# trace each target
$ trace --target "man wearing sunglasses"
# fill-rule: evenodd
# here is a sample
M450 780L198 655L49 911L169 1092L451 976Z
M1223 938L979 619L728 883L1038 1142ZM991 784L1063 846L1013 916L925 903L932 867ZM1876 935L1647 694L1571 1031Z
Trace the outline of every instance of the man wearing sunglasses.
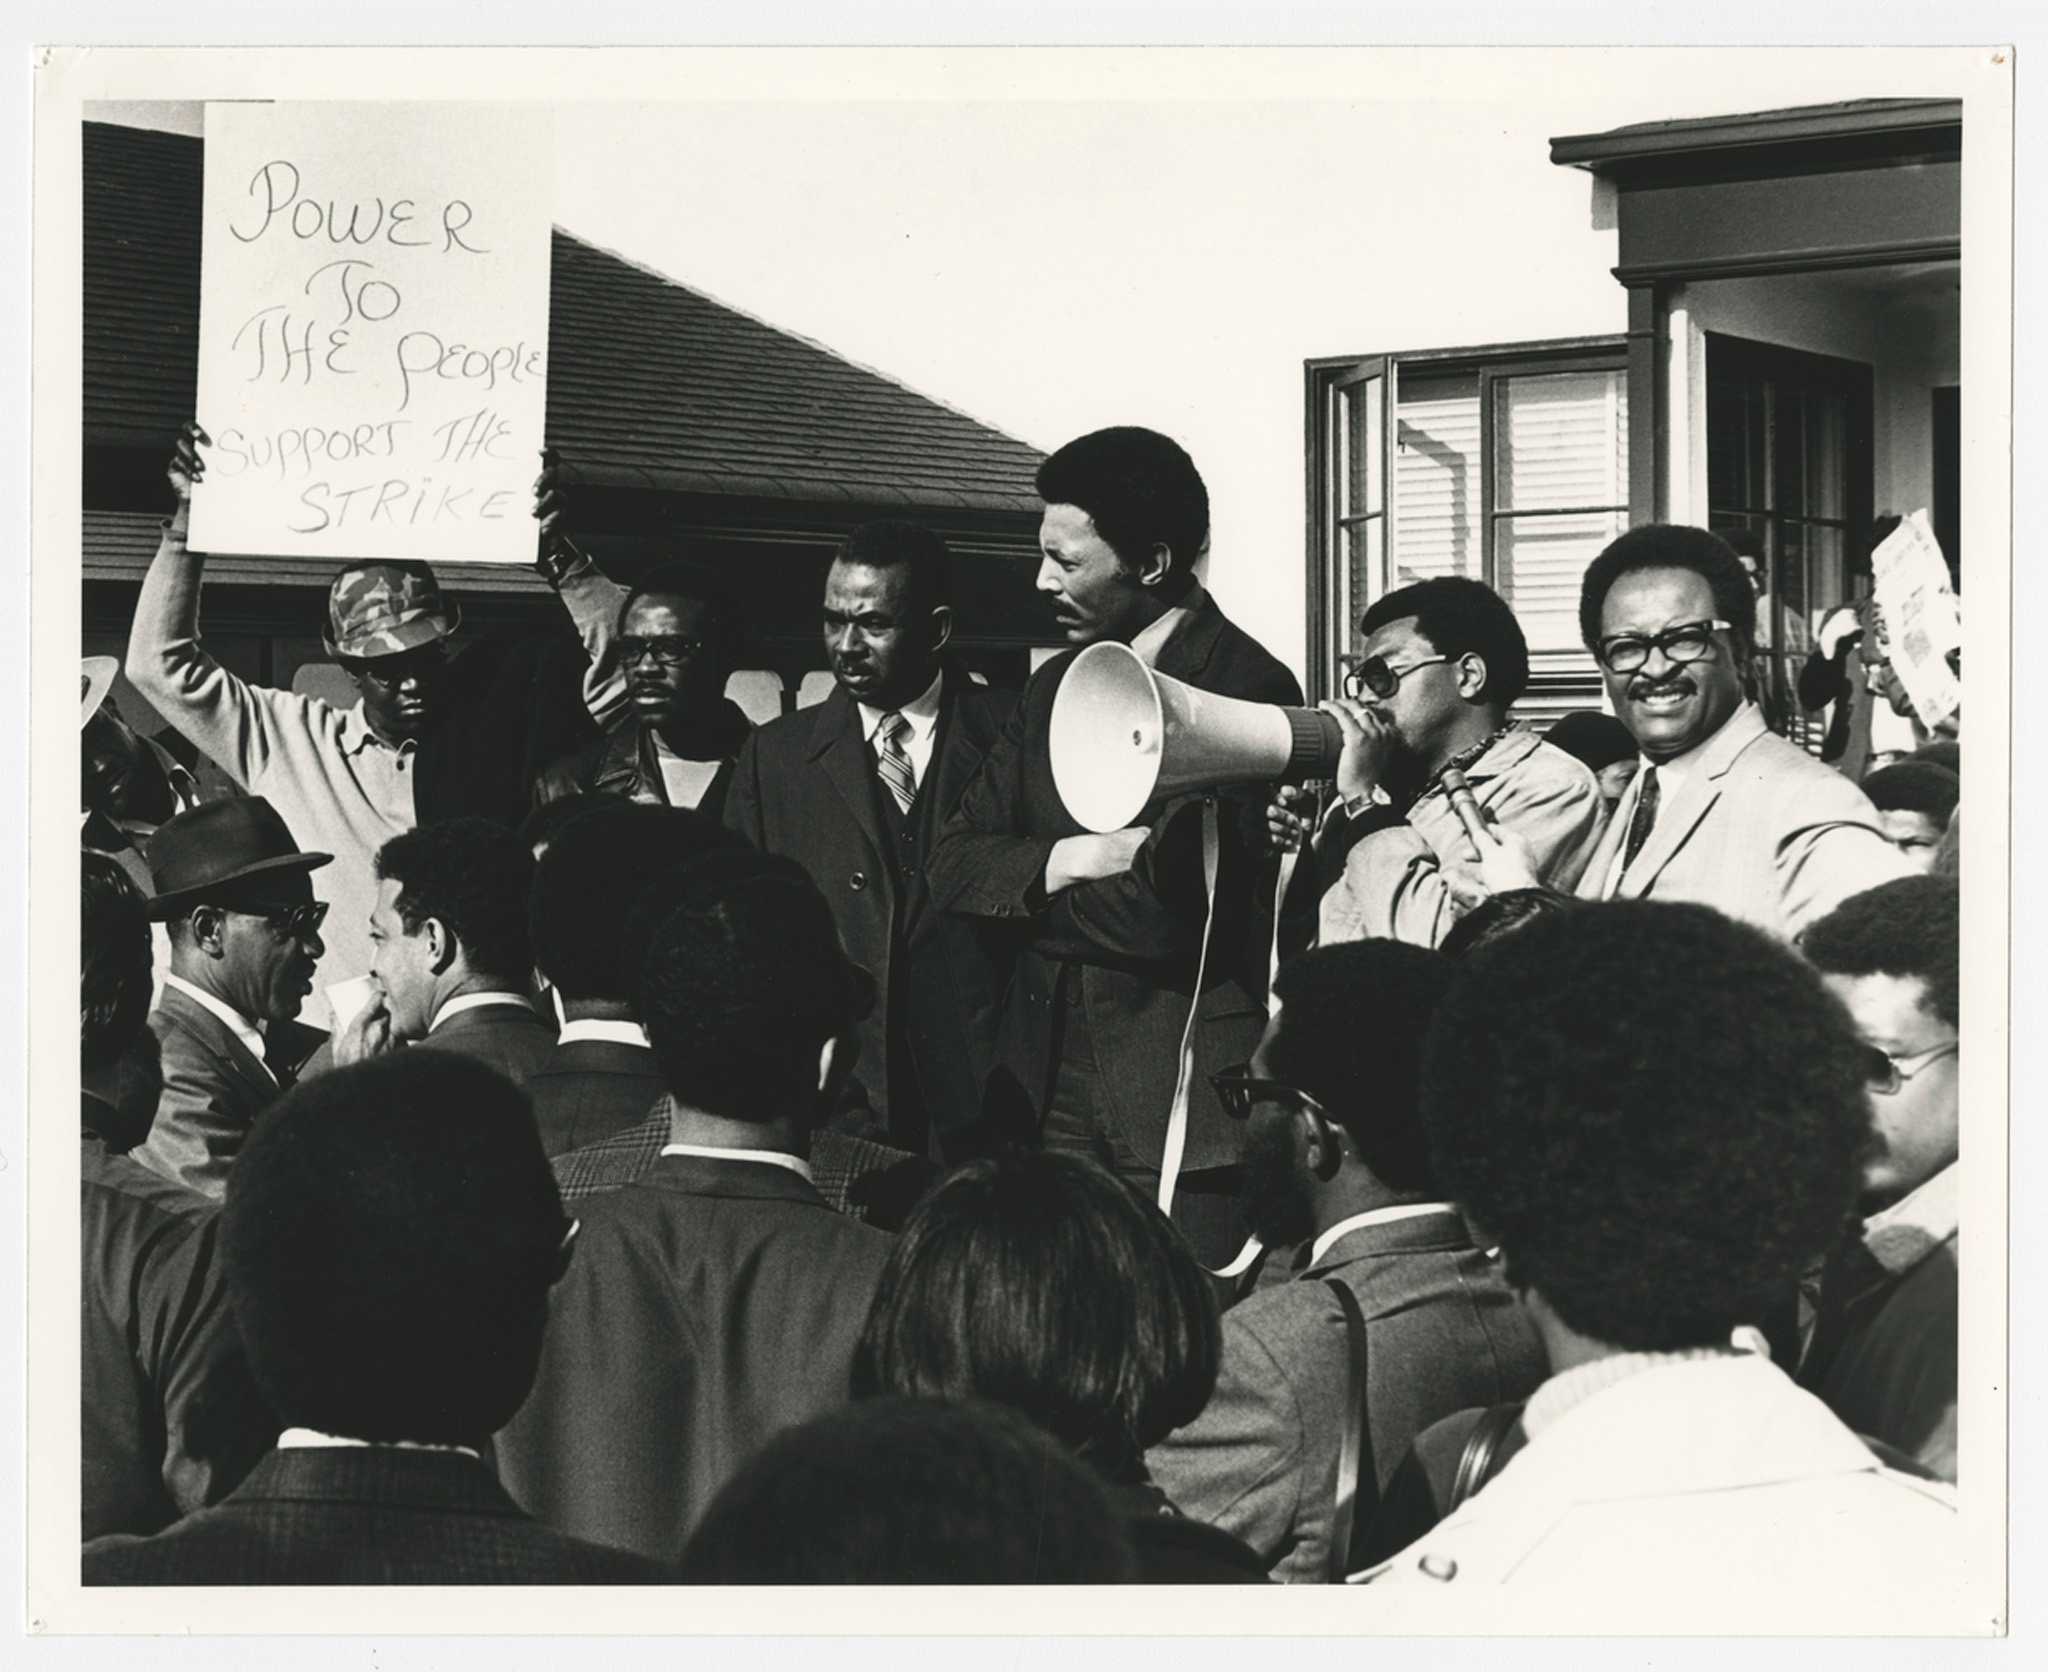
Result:
M1260 1289L1225 1313L1218 1385L1200 1416L1147 1453L1152 1477L1188 1515L1224 1528L1260 1551L1277 1580L1322 1582L1331 1570L1329 1540L1351 1376L1344 1313L1330 1279L1353 1291L1366 1329L1368 1372L1356 1526L1369 1524L1383 1484L1419 1431L1458 1410L1526 1396L1545 1374L1539 1339L1495 1260L1480 1249L1435 1180L1420 1111L1419 1073L1425 1035L1451 983L1453 966L1440 954L1382 939L1316 949L1283 965L1274 987L1281 1004L1248 1065L1215 1076L1215 1090L1245 1130L1241 1199L1248 1224L1270 1246L1302 1244L1308 1262L1292 1280Z
M172 962L150 1024L160 1044L163 1086L154 1124L130 1158L171 1181L218 1202L224 1195L228 1173L255 1118L291 1080L323 1035L293 1022L312 987L326 907L314 899L309 873L331 862L327 853L301 852L278 813L261 797L237 797L199 806L167 821L148 842L148 858L155 888L150 914L168 925Z
M621 591L572 549L556 544L544 519L541 572L559 592L578 635L493 636L454 654L460 611L423 561L360 561L340 569L329 588L322 644L356 687L360 700L346 709L311 695L256 686L226 667L202 643L199 613L205 558L186 544L191 492L205 476L208 437L195 421L184 424L166 474L177 501L137 600L124 670L137 691L244 791L269 798L293 832L340 858L318 883L318 897L334 909L310 1011L314 1021L330 1020L326 988L368 970L373 855L384 841L419 824L470 814L516 822L532 803L533 765L562 755L622 708L624 693L611 649Z
M1914 875L1852 897L1805 932L1800 947L1847 1009L1866 1041L1873 1144L1864 1169L1863 1224L1827 1263L1799 1377L1852 1428L1896 1447L1952 1482L1956 1477L1957 1311L1959 1168L1958 888L1950 878Z
M1375 602L1362 619L1363 653L1347 681L1347 700L1324 705L1344 730L1345 742L1336 777L1339 798L1316 836L1310 872L1319 891L1318 940L1324 945L1377 937L1436 947L1479 891L1476 852L1442 782L1448 770L1461 771L1486 817L1517 834L1528 846L1540 883L1564 890L1575 885L1605 825L1605 806L1596 777L1581 762L1507 721L1508 711L1528 684L1528 654L1524 635L1506 601L1481 582L1447 575L1392 591ZM1299 839L1302 791L1283 791L1268 817L1275 836Z
M1911 869L1888 840L1869 798L1845 777L1769 730L1761 713L1743 694L1755 627L1756 595L1733 550L1707 529L1648 524L1618 537L1589 565L1582 584L1579 625L1586 644L1600 662L1612 709L1636 740L1643 763L1578 882L1580 896L1703 903L1788 940L1848 897ZM1511 832L1500 832L1482 854L1482 874L1495 892L1534 880Z

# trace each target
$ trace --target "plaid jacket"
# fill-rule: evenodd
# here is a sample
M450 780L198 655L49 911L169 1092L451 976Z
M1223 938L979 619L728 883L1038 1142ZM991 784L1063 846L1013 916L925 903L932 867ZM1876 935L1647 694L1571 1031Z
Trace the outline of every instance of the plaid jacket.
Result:
M824 1130L813 1137L809 1162L816 1190L836 1210L885 1229L896 1228L937 1170L921 1157L866 1139ZM650 1169L671 1137L669 1101L662 1099L644 1121L600 1141L556 1157L552 1164L564 1204L631 1184Z

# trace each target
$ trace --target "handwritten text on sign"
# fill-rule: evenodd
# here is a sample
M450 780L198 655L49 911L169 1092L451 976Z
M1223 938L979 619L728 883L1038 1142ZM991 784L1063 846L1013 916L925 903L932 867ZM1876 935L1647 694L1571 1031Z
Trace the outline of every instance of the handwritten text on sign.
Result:
M545 416L552 165L551 129L540 112L477 105L211 105L207 110L198 417L213 441L192 510L192 545L203 551L341 558L385 556L523 562L535 556L530 486L539 468Z

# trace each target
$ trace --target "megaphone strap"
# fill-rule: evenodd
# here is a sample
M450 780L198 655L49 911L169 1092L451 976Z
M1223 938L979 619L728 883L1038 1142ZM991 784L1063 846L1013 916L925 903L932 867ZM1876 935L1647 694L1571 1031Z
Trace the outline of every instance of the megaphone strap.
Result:
M1176 1085L1165 1137L1158 1198L1159 1208L1170 1216L1186 1144L1189 1100L1195 1064L1194 1046L1211 941L1220 858L1220 813L1215 795L1204 797L1202 819L1203 866L1205 890L1204 922L1195 979L1180 1048Z

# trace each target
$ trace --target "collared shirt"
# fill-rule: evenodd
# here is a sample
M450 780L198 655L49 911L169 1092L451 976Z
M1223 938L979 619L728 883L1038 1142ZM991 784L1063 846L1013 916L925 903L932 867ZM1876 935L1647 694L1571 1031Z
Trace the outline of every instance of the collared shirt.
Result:
M1937 1246L1956 1237L1959 1219L1959 1163L1950 1163L1897 1202L1865 1220L1862 1240L1874 1259L1894 1276L1901 1275Z
M1207 600L1207 594L1199 582L1194 582L1183 599L1134 636L1129 647L1149 666L1155 665L1160 652L1181 624L1198 612Z
M163 978L165 986L179 991L223 1022L274 1082L277 1076L269 1067L265 1057L265 1040L259 1024L249 1019L217 997L175 973L166 973Z
M403 1441L374 1441L330 1434L304 1427L292 1427L280 1434L275 1443L275 1449L369 1448L379 1446L415 1451L453 1453L481 1461L480 1453L475 1449L458 1445Z
M1561 1416L1595 1394L1632 1377L1673 1364L1728 1357L1741 1352L1755 1352L1755 1332L1738 1332L1742 1345L1704 1346L1665 1352L1627 1352L1611 1354L1550 1376L1527 1401L1522 1420L1525 1431L1532 1439Z
M810 1166L804 1158L786 1152L734 1149L671 1142L660 1150L660 1156L681 1156L726 1161L752 1162L781 1167L795 1173L808 1182L815 1182Z
M607 1019L577 1019L562 1022L557 1042L564 1045L580 1041L600 1041L647 1047L649 1043L644 1027L635 1022Z
M1639 756L1638 771L1614 811L1613 819L1626 832L1640 798L1647 768L1655 767L1659 792L1659 817L1683 790L1698 765L1699 758L1725 727L1756 706L1746 701L1729 716L1723 727L1682 754L1662 762L1651 761L1646 755ZM1616 851L1603 885L1603 897L1612 898L1625 872L1625 841Z
M922 787L931 757L939 713L943 674L942 669L919 697L895 710L884 710L858 702L863 724L863 735L871 750L878 748L877 733L883 720L891 713L900 713L909 724L910 734L904 745L917 784Z
M428 1030L430 1034L451 1018L468 1010L494 1005L517 1005L531 1012L531 1005L524 994L506 991L483 991L461 995L445 1002L436 1013Z
M1390 1206L1364 1212L1340 1221L1323 1232L1315 1240L1311 1249L1309 1266L1318 1265L1336 1243L1356 1230L1434 1214L1455 1213L1455 1208L1449 1202L1425 1202Z

